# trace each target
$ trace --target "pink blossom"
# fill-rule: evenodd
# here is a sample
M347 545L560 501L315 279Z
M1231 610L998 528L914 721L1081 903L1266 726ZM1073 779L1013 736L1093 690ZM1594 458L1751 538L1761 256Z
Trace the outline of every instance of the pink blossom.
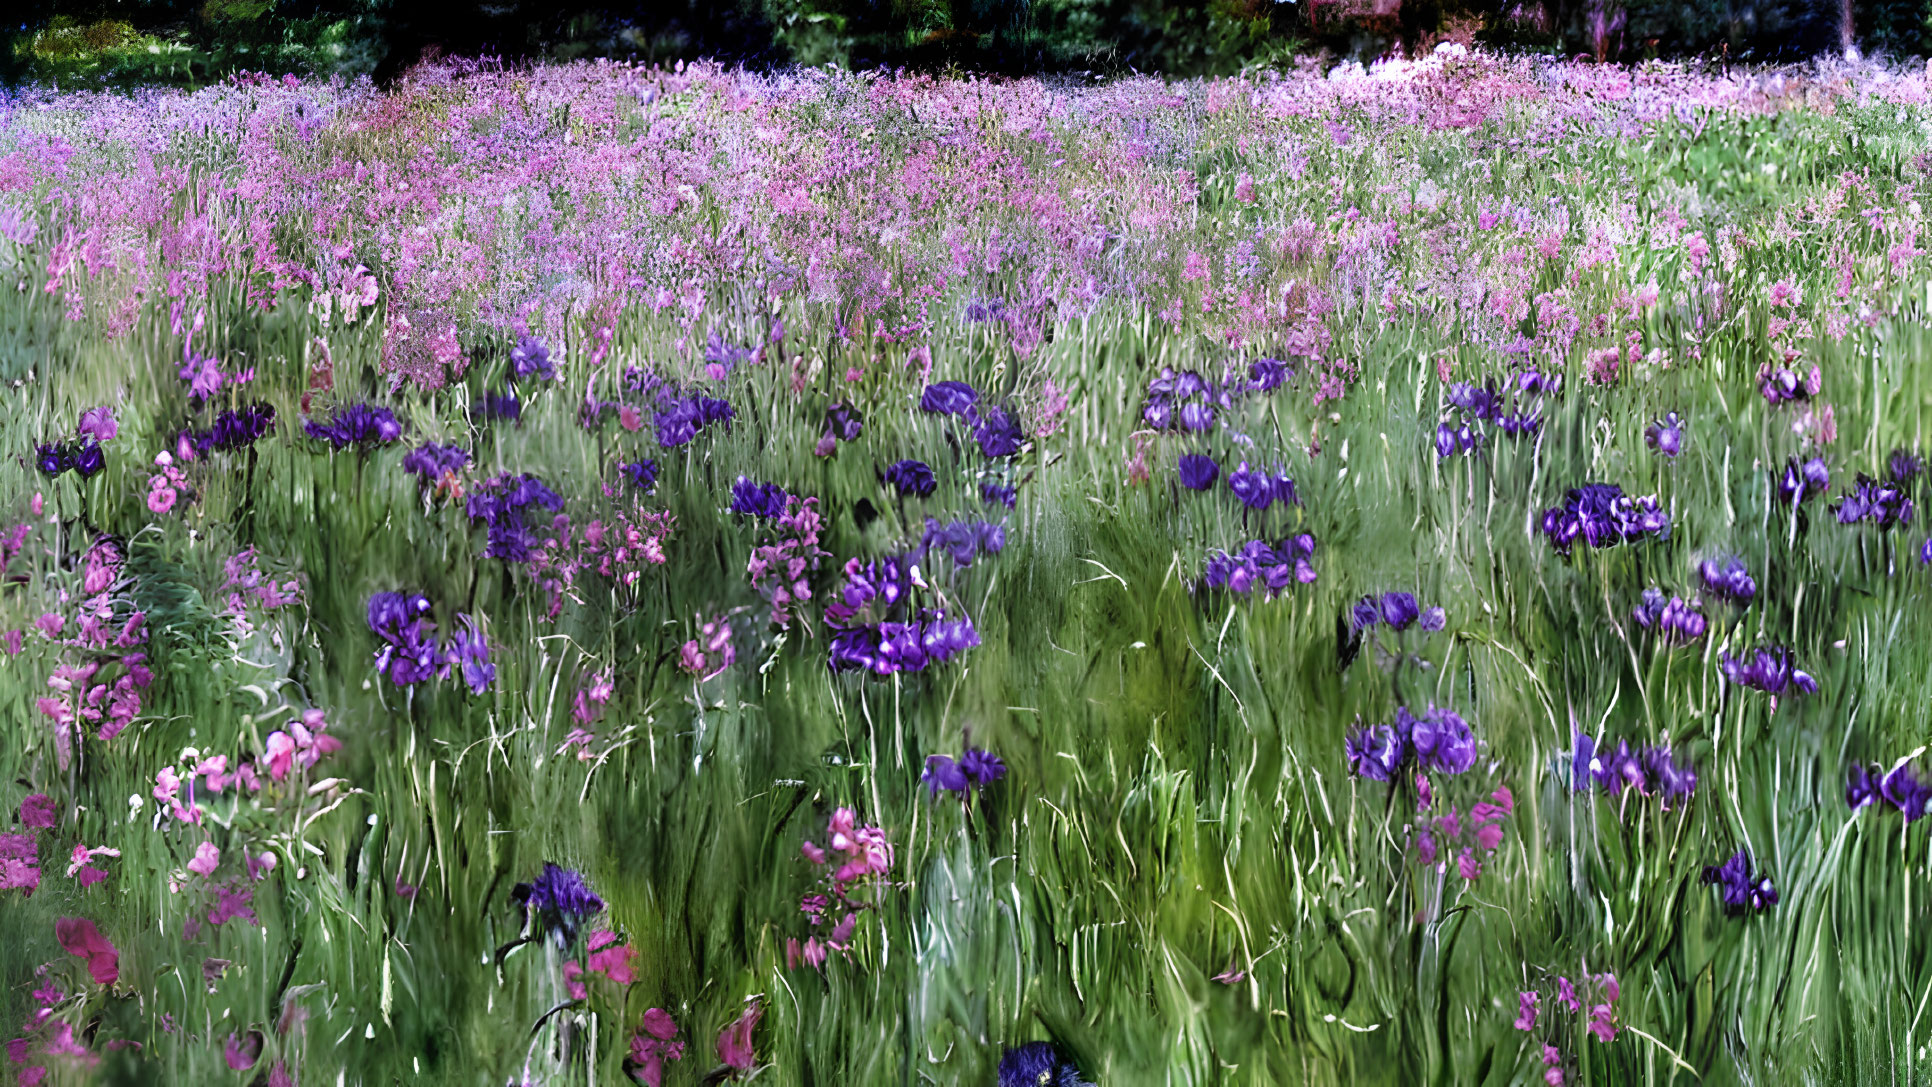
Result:
M89 973L95 982L102 985L112 984L118 977L118 951L100 932L92 920L72 918L57 919L55 928L57 939L63 948L73 954L86 960Z
M76 844L70 855L70 863L66 871L67 878L78 879L83 888L104 880L108 876L104 870L93 866L90 862L95 857L121 857L120 849L105 847L97 847L90 849L83 844Z
M50 828L55 826L58 817L55 803L47 794L36 793L30 795L23 800L19 809L19 820L26 826L36 828Z
M229 1034L224 1045L224 1058L230 1069L239 1071L252 1069L259 1060L264 1042L264 1038L260 1031L250 1030L245 1037L239 1037L233 1033Z
M1590 1013L1591 1019L1588 1029L1599 1041L1606 1044L1614 1040L1617 1030L1614 1024L1614 1010L1607 1004L1600 1004L1592 1007Z
M0 645L4 646L6 652L11 656L18 656L23 651L23 630L15 628L0 634Z
M762 1005L755 1000L736 1021L725 1028L718 1037L717 1048L720 1060L729 1067L738 1071L748 1071L754 1066L753 1032L763 1013Z
M198 845L195 856L186 866L189 870L205 877L211 877L220 864L220 851L212 842L204 841Z

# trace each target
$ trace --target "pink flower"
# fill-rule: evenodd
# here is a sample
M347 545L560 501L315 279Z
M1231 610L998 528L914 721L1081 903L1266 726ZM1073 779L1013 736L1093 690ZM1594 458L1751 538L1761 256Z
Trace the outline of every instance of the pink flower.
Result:
M1255 182L1251 174L1244 172L1237 177L1233 192L1234 198L1239 202L1245 204L1252 204L1256 202Z
M1438 854L1437 844L1433 835L1425 832L1417 836L1415 847L1418 862L1426 866L1434 864Z
M121 857L121 850L108 847L98 847L90 849L81 844L77 844L70 855L70 863L66 871L68 878L77 878L84 888L106 879L107 872L91 865L90 861L96 856Z
M826 863L827 856L824 850L808 839L801 844L801 852L808 860L815 864L822 864Z
M58 941L69 952L86 960L89 973L96 983L107 986L118 979L118 953L113 944L100 934L94 922L85 919L62 918L57 920L55 928Z
M678 1029L669 1014L659 1008L652 1008L645 1013L639 1030L632 1039L630 1050L631 1061L637 1066L632 1074L650 1087L661 1087L664 1060L680 1060L684 1053L684 1043L674 1040Z
M45 794L35 793L25 798L20 805L19 814L20 821L26 826L36 828L51 828L57 823L57 809L51 798Z
M114 439L118 432L118 425L110 406L99 406L88 409L81 414L77 431L80 435L93 438L101 443Z
M265 742L267 762L272 780L279 782L288 774L293 765L296 749L296 743L286 731L276 730L267 737Z
M641 414L635 407L628 405L619 405L619 423L627 432L636 432L643 426L643 420Z
M1616 1029L1613 1021L1614 1011L1608 1004L1599 1004L1591 1008L1591 1021L1588 1029L1599 1041L1606 1044L1614 1040Z
M258 881L274 870L278 862L274 852L264 851L258 856L244 853L244 858L249 879Z
M230 1032L224 1046L224 1058L230 1068L237 1071L252 1069L259 1060L264 1042L264 1038L260 1031L250 1030L246 1036L238 1039L236 1034Z
M1473 881L1481 875L1481 863L1472 850L1466 849L1458 857L1458 866L1459 874L1467 881Z
M755 1062L752 1038L753 1032L763 1013L762 1005L754 1000L739 1018L721 1032L717 1040L717 1050L721 1061L730 1068L740 1071L749 1071Z
M1774 282L1769 290L1769 303L1774 308L1784 308L1801 301L1801 294L1794 281L1788 277Z
M1517 1030L1530 1031L1535 1029L1538 1015L1538 1006L1540 1002L1540 993L1533 991L1521 991L1519 995L1519 1014L1513 1025Z
M10 656L17 656L23 651L23 636L24 632L20 629L10 629L0 635L0 642Z
M205 877L211 877L220 864L220 851L212 842L204 841L198 845L195 856L186 866L189 870Z
M1574 987L1567 977L1558 977L1558 1001L1574 1013L1582 1008L1575 992Z

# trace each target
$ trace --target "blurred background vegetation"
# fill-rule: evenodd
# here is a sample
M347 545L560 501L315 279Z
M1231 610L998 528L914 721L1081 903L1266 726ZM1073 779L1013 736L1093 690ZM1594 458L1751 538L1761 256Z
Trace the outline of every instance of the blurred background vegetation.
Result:
M1849 47L1920 56L1932 45L1932 3L1927 0L631 0L499 0L429 4L407 0L11 0L0 35L0 79L55 81L63 85L201 84L244 71L392 78L427 54L556 61L593 57L660 62L707 57L759 67L790 64L1009 72L1223 74L1293 64L1426 52L1444 41L1617 60L1699 55L1721 60L1794 60Z

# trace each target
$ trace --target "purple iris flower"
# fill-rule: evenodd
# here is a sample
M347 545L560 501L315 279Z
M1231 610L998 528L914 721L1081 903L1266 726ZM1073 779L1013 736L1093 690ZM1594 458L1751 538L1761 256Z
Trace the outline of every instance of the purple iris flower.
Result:
M1909 524L1913 513L1913 505L1902 486L1883 483L1861 473L1856 478L1854 489L1841 496L1832 508L1840 524L1855 524L1866 520L1882 529Z
M403 427L389 409L363 404L355 404L341 408L328 423L309 421L304 428L310 436L325 440L337 451L353 445L365 447L392 443L402 437Z
M969 567L978 554L996 554L1004 548L1006 531L1002 525L987 522L964 520L944 524L933 518L928 518L920 550L925 554L937 549L948 554L956 566Z
M1721 655L1719 662L1721 674L1730 682L1776 695L1783 695L1788 689L1794 694L1816 693L1819 689L1815 678L1794 666L1791 650L1781 647L1764 647L1745 657L1737 657L1727 653Z
M441 445L431 442L426 442L405 456L402 463L404 471L417 475L426 482L434 482L445 475L460 472L471 460L467 452L454 445Z
M1733 915L1765 910L1778 903L1778 894L1770 878L1762 872L1754 874L1747 851L1741 848L1729 860L1718 866L1707 866L1702 873L1702 882L1708 885L1715 884L1719 886L1726 912Z
M57 476L73 466L73 451L66 445L55 443L47 443L36 446L36 467L44 474L51 477Z
M1247 508L1259 511L1265 510L1274 502L1276 495L1273 481L1267 473L1252 469L1243 460L1237 469L1228 475L1229 488Z
M1017 500L1017 487L1011 484L1004 484L989 480L981 482L980 493L982 502L988 505L999 504L1009 509L1015 508Z
M561 946L572 944L583 924L590 918L604 909L604 903L591 889L581 873L546 862L540 875L533 882L516 884L510 898L524 910L527 924L533 920L539 931L547 934Z
M764 518L783 516L789 496L781 486L769 483L758 483L740 475L733 485L731 508L732 512Z
M555 367L548 348L533 336L525 332L510 353L513 380L525 378L550 379L556 376Z
M1211 405L1198 401L1189 401L1181 406L1178 417L1181 427L1187 431L1200 432L1211 429L1215 421L1215 410Z
M1219 467L1212 458L1204 454L1185 454L1179 458L1178 470L1181 484L1189 489L1197 491L1206 490L1214 484L1219 474Z
M1908 484L1917 478L1924 471L1925 459L1912 450L1901 448L1892 452L1888 462L1890 478L1893 483L1901 485Z
M832 405L828 410L825 427L825 432L840 441L849 442L858 439L863 432L864 421L862 415L848 403L842 401Z
M111 407L103 405L82 411L77 428L77 433L82 437L101 442L112 440L118 434L118 425Z
M1051 1044L1044 1042L1033 1042L1005 1051L999 1065L999 1087L1090 1087L1071 1064L1063 1060Z
M202 431L184 430L178 438L189 445L198 456L215 451L246 448L267 434L274 424L275 412L273 407L265 403L255 403L236 410L225 410L219 414L211 428Z
M969 786L968 776L952 757L936 754L928 757L921 781L927 785L935 799L941 790L958 793L964 792Z
M1393 780L1407 758L1408 743L1397 730L1387 725L1373 725L1365 727L1358 726L1350 730L1345 740L1345 754L1351 771L1358 776L1372 780L1386 782Z
M975 440L984 456L996 459L1014 456L1022 449L1024 435L1017 420L1004 408L994 407L981 415L974 431Z
M1413 594L1402 592L1393 592L1382 595L1380 602L1381 621L1397 632L1405 630L1420 618L1420 608Z
M457 615L464 628L452 637L446 651L450 664L458 666L473 695L485 692L496 677L496 668L490 660L488 643L480 629L468 615Z
M1645 436L1646 443L1651 449L1668 458L1676 458L1682 451L1683 425L1678 415L1673 412L1667 414L1663 419L1655 421L1646 429Z
M1418 719L1399 707L1397 714L1397 729L1407 728L1410 744L1419 762L1427 769L1448 774L1460 774L1473 767L1476 757L1476 746L1470 727L1460 716L1445 708L1432 707Z
M73 467L83 479L89 478L105 468L105 455L98 443L90 440L82 443L75 451L73 457Z
M631 483L634 487L647 492L653 491L658 478L659 468L656 461L648 458L633 462L619 464L619 470Z
M1624 495L1619 487L1611 484L1588 484L1569 490L1564 506L1545 510L1541 529L1558 554L1568 555L1574 543L1580 539L1591 548L1604 548L1649 537L1668 540L1670 519L1655 497L1633 498Z
M1706 590L1716 595L1741 603L1747 603L1755 597L1756 585L1742 559L1736 556L1724 556L1705 560L1698 567L1700 577Z
M961 770L977 784L983 786L1002 779L1006 772L1006 766L1000 757L984 750L975 748L968 748L960 758L959 763Z
M1692 642L1704 637L1708 626L1707 619L1695 606L1676 596L1667 597L1660 589L1650 588L1643 593L1643 602L1634 612L1633 617L1639 626L1656 631L1669 641L1681 644Z
M1800 503L1826 491L1830 484L1830 473L1822 458L1815 457L1801 463L1794 457L1789 459L1778 481L1779 497L1787 504Z
M935 475L929 466L917 460L905 459L894 463L885 470L884 481L897 490L901 496L912 495L927 497L934 493L937 483Z
M1282 385L1289 377L1293 376L1293 371L1285 361L1268 358L1262 358L1251 363L1249 369L1248 391L1260 393L1270 392Z
M920 409L929 413L950 415L964 412L978 400L978 393L969 384L959 381L942 381L927 386L921 394Z

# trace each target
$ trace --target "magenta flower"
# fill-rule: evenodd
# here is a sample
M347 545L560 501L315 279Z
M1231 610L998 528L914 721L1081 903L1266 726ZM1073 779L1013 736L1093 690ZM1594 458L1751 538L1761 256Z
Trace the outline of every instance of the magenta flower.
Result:
M111 407L104 405L88 409L81 414L77 430L79 435L90 438L98 442L104 442L113 439L118 434L118 425Z
M754 1000L741 1016L721 1032L717 1040L717 1050L721 1061L727 1066L738 1071L749 1071L755 1063L755 1057L752 1038L753 1032L763 1013L763 1006Z
M232 1070L243 1071L253 1068L259 1060L265 1039L260 1031L251 1030L244 1036L239 1037L231 1031L224 1045L224 1058L227 1064Z
M73 954L86 960L89 973L95 982L102 985L110 985L118 979L118 950L99 931L95 923L90 920L73 918L62 918L56 921L55 932L60 945Z
M1519 995L1519 1014L1513 1025L1517 1030L1530 1031L1536 1027L1540 994L1535 991L1521 991Z
M19 811L20 821L26 826L36 828L52 828L57 823L57 810L54 802L48 795L36 793L28 796L22 801Z
M651 1008L644 1015L639 1029L631 1041L627 1069L633 1077L650 1087L661 1087L664 1061L681 1059L685 1051L684 1042L675 1039L679 1029L668 1013L659 1008Z
M195 857L185 866L190 870L204 877L211 877L220 864L220 851L212 842L204 841L197 848Z

